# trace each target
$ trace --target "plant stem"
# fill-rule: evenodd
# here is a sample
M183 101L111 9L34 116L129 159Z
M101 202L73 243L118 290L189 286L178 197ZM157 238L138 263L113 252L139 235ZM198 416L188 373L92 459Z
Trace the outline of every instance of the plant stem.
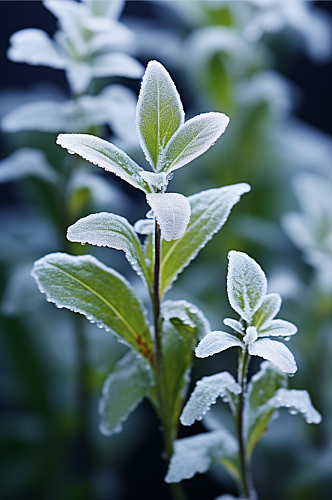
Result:
M242 390L238 397L238 402L236 416L236 424L239 447L239 452L240 470L241 478L240 482L241 490L241 495L250 500L257 500L257 495L253 485L250 463L247 459L246 454L246 440L244 432L243 420L244 402L244 398L247 386L247 374L250 357L247 348L239 354L238 377L238 382L240 385Z
M173 453L173 442L176 436L176 430L172 422L172 416L169 406L164 362L162 348L162 342L159 325L160 317L160 266L161 244L161 233L159 225L156 219L155 224L154 261L154 277L153 300L155 343L156 352L155 357L156 382L159 407L159 414L163 427L163 434L165 450L168 464ZM170 484L170 489L173 500L185 500L185 496L182 485L179 483Z

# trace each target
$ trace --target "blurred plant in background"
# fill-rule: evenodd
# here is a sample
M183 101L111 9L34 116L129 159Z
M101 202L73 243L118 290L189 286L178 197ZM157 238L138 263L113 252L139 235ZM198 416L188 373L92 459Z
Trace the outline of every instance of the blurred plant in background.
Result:
M94 167L70 157L55 146L55 135L60 132L85 132L107 137L136 158L141 159L133 126L136 100L137 84L117 77L140 78L147 59L158 59L174 73L189 116L218 109L229 114L231 121L221 147L217 144L188 170L180 171L171 188L189 195L203 188L247 181L253 190L235 209L230 223L200 255L190 271L183 275L170 294L171 299L184 294L205 311L214 328L227 313L224 271L227 251L234 248L254 256L266 270L271 291L284 296L284 317L297 325L301 333L293 343L301 370L291 385L308 388L315 406L324 417L321 425L313 429L285 416L275 423L254 456L254 466L260 471L255 482L263 499L327 499L331 486L332 421L331 366L332 343L331 244L331 211L330 198L332 137L295 118L292 109L302 101L301 92L279 72L303 50L319 63L329 63L331 56L331 18L310 2L254 1L196 1L128 2L125 24L118 22L124 3L113 1L47 1L42 4L58 18L58 30L51 39L42 29L27 29L13 34L7 56L14 61L63 69L69 81L69 97L59 88L44 87L42 100L35 92L18 97L19 107L4 95L1 101L7 112L1 123L6 149L0 168L0 182L16 195L12 183L19 181L18 199L2 212L0 224L1 250L3 376L3 434L6 459L2 474L6 498L44 498L84 498L81 488L79 421L77 410L77 375L79 367L75 344L75 328L71 317L44 304L29 274L34 260L49 252L65 249L64 229L78 218L96 210L121 211L132 221L145 212L130 190L124 193L117 183L107 184ZM98 436L94 402L88 401L95 498L127 499L141 490L144 499L156 498L156 492L124 485L118 468L148 432L151 416L145 409L127 423L127 433L107 440ZM91 400L99 395L101 383L125 349L91 325L85 331L87 384ZM204 497L214 499L213 479L187 484L191 500L202 497L196 485L203 485ZM193 378L218 370L215 360L196 362ZM126 273L125 262L115 253L108 256L98 249L105 262L115 262ZM217 363L232 371L233 357L219 353ZM135 461L126 467L138 470L138 479L146 469ZM219 471L212 478L228 484ZM71 253L82 253L81 247L71 246ZM141 431L137 433L138 420L146 422ZM113 83L102 78L113 77Z

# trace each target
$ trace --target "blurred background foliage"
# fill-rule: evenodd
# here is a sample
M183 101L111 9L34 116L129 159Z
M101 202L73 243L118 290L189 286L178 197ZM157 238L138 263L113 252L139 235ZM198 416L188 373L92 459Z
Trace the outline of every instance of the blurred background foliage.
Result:
M168 298L186 299L200 306L215 329L220 329L222 317L229 315L225 284L227 251L234 249L246 252L261 264L269 279L269 292L279 292L283 298L282 317L296 324L300 330L291 343L300 369L289 385L293 388L309 390L314 405L323 416L323 423L316 428L282 412L255 452L253 467L257 489L262 500L328 500L332 485L332 215L331 64L332 42L331 2L287 2L271 0L221 1L62 1L0 1L1 36L0 235L1 358L0 385L1 495L4 500L48 499L151 500L168 498L163 461L159 460L162 446L155 415L145 401L129 419L122 433L107 439L98 432L98 403L102 382L126 349L107 333L77 316L47 303L29 274L34 260L51 251L90 252L125 275L145 293L122 255L115 251L66 243L66 228L80 217L97 211L110 211L127 217L131 223L145 216L145 200L123 182L54 145L59 132L94 133L119 145L138 162L146 162L139 151L134 125L136 98L144 68L149 59L157 59L170 71L183 100L187 118L201 112L222 111L232 118L226 133L212 149L186 169L181 169L171 183L171 190L189 195L201 190L246 181L253 188L233 210L224 228L218 233L177 281ZM189 500L213 500L218 494L235 490L230 480L219 466L210 473L185 482ZM221 369L234 372L236 354L231 351L207 360L195 361L192 381ZM202 423L190 429L179 428L180 436L202 431ZM14 32L31 27L34 31L23 31L8 40Z

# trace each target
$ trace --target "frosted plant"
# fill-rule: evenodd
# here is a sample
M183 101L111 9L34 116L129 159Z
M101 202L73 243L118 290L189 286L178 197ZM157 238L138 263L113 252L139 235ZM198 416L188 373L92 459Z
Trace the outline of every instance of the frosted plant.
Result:
M209 322L196 306L184 300L162 302L162 298L177 277L226 221L232 207L251 188L245 183L203 191L188 197L166 191L174 171L187 164L207 151L226 129L229 119L222 113L209 112L185 121L183 107L177 89L166 69L158 61L150 61L144 75L137 105L136 123L139 141L152 170L145 170L120 149L107 141L89 134L59 134L57 141L59 145L116 175L144 193L149 209L146 220L140 220L133 226L122 216L104 212L84 217L68 228L67 237L69 241L109 247L124 251L129 262L147 286L151 300L151 322L143 304L128 281L116 271L106 266L90 255L75 257L62 253L49 254L35 262L32 273L40 289L50 302L86 316L88 320L111 332L131 350L119 361L105 382L99 408L101 416L100 431L107 436L121 431L123 422L146 395L154 406L163 426L165 450L169 461L173 451L173 444L188 382L195 344L210 332ZM184 497L176 485L172 490L176 500ZM146 236L143 246L137 231ZM234 382L234 393L238 394L238 384ZM224 383L229 387L227 376Z
M203 473L220 461L236 481L242 498L256 500L257 495L253 486L250 463L253 450L265 432L269 423L275 417L277 408L286 407L292 414L301 413L308 423L320 424L321 416L312 405L309 395L305 390L287 390L287 374L291 375L295 373L297 368L293 355L286 346L279 341L272 340L268 337L278 337L286 340L298 330L292 323L279 319L274 319L281 306L281 297L276 293L267 294L267 279L260 266L254 260L244 253L231 250L228 255L229 261L227 280L227 289L230 305L240 316L239 320L226 318L223 323L232 329L233 333L217 331L207 333L196 348L196 356L201 358L213 355L232 347L239 347L238 378L237 382L229 372L223 372L204 378L197 383L179 419L183 425L191 425L197 420L201 420L218 397L229 403L233 416L237 433L237 440L225 429L219 425L210 432L176 441L174 445L174 451L165 480L170 483L193 477L197 472ZM251 356L259 356L266 360L261 364L260 369L247 384L247 375Z

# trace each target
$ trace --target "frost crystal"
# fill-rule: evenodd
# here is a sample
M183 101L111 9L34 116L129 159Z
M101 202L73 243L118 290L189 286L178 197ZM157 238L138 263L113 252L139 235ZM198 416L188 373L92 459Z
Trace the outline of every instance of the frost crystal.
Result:
M243 343L236 337L229 333L224 332L220 331L213 331L215 332L208 333L201 341L198 345L195 352L196 356L200 358L208 357L225 350L231 347L236 346L243 348Z
M286 407L291 414L297 413L301 413L308 423L313 423L318 424L321 422L322 418L318 411L314 408L311 402L310 396L306 390L289 390L284 388L280 388L273 397L268 401L268 405L274 408Z
M266 338L259 339L252 344L250 344L248 350L250 355L254 355L259 356L269 361L275 365L280 370L289 374L294 374L297 370L297 366L293 355L290 351L285 345L280 342L271 340Z
M160 226L163 238L167 241L176 240L182 237L185 232L190 219L190 204L186 197L177 193L152 193L146 195L147 201L151 207Z

